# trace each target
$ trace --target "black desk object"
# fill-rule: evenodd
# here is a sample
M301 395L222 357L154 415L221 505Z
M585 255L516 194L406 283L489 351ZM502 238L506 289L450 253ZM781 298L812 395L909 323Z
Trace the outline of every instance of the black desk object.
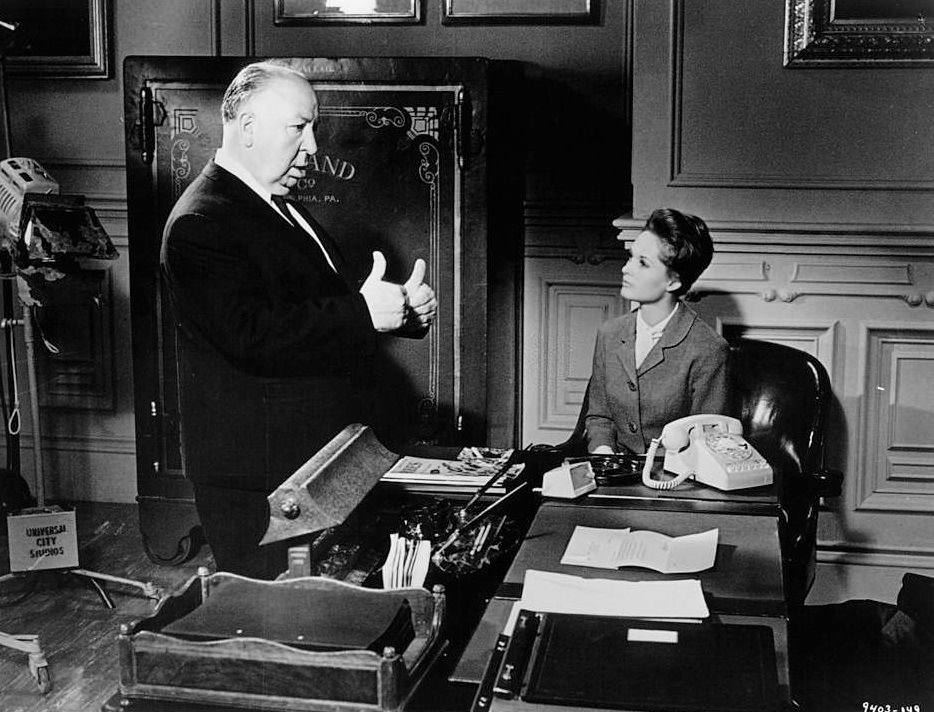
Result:
M519 622L507 647L503 666L496 684L491 709L553 709L553 705L579 709L598 708L652 710L677 710L681 712L757 712L776 709L778 696L772 630L766 626L650 621L600 616L536 613L522 610L519 615L531 637L523 640ZM530 705L515 704L519 700Z

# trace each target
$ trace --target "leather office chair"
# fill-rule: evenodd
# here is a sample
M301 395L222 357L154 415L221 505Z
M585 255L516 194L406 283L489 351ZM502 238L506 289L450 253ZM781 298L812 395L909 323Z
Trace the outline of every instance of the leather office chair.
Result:
M843 473L823 468L824 434L832 395L827 371L816 358L802 351L784 345L741 338L731 345L731 414L742 421L745 438L772 464L780 503L780 535L782 543L786 603L793 607L802 605L815 577L817 520L821 498L840 495ZM553 448L567 456L584 454L587 392L574 432L565 442Z
M733 414L743 422L744 435L772 465L781 508L780 531L782 542L786 600L790 606L802 605L815 577L817 521L821 498L841 494L843 473L823 468L824 438L832 397L828 374L818 359L802 351L784 345L741 338L731 345L731 362Z

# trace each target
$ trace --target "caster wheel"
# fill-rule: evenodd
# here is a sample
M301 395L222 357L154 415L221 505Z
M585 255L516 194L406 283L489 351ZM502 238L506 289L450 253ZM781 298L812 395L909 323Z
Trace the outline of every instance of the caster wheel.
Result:
M42 694L48 693L52 687L52 683L50 673L48 667L44 666L37 669L36 674L37 682L39 689Z

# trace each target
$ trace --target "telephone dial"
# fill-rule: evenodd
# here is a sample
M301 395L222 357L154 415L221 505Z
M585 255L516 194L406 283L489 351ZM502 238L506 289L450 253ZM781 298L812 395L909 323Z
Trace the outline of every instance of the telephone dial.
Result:
M656 489L673 489L691 477L697 481L722 490L734 490L772 484L773 470L766 461L742 436L742 425L738 419L720 415L693 415L671 422L664 427L659 437L651 441L642 472L643 484ZM664 469L676 475L672 480L658 480L652 478L651 469L659 445L665 449Z

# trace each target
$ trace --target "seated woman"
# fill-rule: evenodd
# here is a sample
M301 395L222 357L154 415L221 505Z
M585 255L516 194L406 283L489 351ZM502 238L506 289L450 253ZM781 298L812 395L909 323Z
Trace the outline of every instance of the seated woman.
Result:
M701 218L663 207L654 211L631 246L629 259L622 269L621 296L639 305L635 311L602 324L596 340L586 419L587 452L598 454L621 452L645 453L648 444L668 422L693 414L725 412L728 403L727 368L729 349L727 342L680 300L711 262L713 247L707 226Z

